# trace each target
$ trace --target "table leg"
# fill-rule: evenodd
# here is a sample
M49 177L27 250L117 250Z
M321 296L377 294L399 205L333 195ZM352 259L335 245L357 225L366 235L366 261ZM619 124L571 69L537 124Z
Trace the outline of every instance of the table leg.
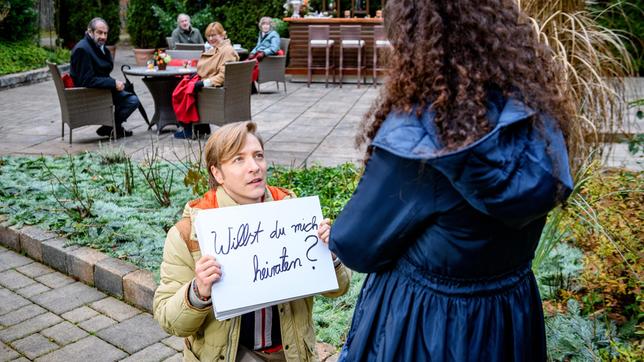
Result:
M172 93L180 81L181 77L144 77L143 82L148 88L153 98L154 104L154 114L150 124L157 124L157 132L160 133L167 125L178 125L177 119L172 106Z

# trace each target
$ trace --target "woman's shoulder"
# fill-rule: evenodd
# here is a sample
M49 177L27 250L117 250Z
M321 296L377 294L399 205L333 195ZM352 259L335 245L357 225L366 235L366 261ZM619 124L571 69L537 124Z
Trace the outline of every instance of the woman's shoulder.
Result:
M504 129L513 124L524 122L526 125L536 112L521 101L515 98L501 99L494 98L489 100L487 114L492 130L478 140L458 150L449 152L444 151L438 130L434 121L435 114L430 108L419 111L415 106L410 112L393 111L386 117L375 138L372 145L386 150L400 157L423 160L428 160L444 158L471 150L475 151L486 144L494 141ZM552 119L544 116L545 123L554 123Z

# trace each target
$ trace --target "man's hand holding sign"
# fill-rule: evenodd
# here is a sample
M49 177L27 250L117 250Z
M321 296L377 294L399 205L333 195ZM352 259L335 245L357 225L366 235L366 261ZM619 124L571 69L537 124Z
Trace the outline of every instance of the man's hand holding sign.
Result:
M253 204L200 211L196 218L195 227L203 257L196 264L196 280L200 296L205 297L211 295L217 319L225 319L254 310L290 300L337 289L338 287L331 255L327 246L320 242L318 231L328 240L328 220L320 229L321 211L317 196L276 202ZM208 288L212 284L212 294Z
M312 295L320 293L329 298L339 297L348 291L351 273L339 260L332 261L327 245L330 233L330 221L322 219L318 197L297 198L291 190L266 184L267 166L262 142L252 121L226 124L213 132L205 146L204 154L209 176L209 190L201 197L187 203L180 220L168 231L160 271L160 280L153 302L154 316L164 330L173 335L185 338L184 359L230 361L248 360L303 361L316 360L314 323L312 316L314 300Z

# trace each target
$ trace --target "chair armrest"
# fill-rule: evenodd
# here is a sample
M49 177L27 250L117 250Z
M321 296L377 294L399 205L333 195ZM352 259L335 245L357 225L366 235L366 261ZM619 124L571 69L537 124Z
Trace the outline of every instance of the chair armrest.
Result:
M262 62L265 61L275 62L287 59L285 55L273 55L271 56L266 56L262 61Z
M223 87L203 87L200 92L208 97L214 97L223 96L225 93L225 88Z

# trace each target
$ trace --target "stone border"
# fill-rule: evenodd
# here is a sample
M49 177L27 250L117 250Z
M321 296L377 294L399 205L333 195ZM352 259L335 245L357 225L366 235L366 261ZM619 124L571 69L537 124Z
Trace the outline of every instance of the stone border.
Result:
M18 73L16 73L0 76L0 90L2 90L47 81L52 77L47 67L37 69ZM58 66L61 72L69 72L70 65L67 63Z
M96 288L101 291L121 299L126 302L152 313L152 302L157 285L151 272L137 267L132 264L106 255L89 247L80 247L75 245L65 246L68 240L34 226L26 226L20 229L8 224L6 215L0 215L0 244L14 251L25 254L33 259L74 278Z

